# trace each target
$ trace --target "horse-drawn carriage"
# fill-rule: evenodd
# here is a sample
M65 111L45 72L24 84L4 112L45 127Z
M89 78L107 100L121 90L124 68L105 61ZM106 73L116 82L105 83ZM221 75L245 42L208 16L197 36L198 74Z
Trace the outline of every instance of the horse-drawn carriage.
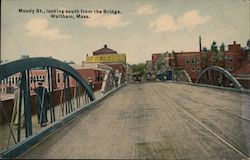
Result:
M140 73L135 72L135 73L132 74L133 83L137 82L137 83L141 82L141 80Z

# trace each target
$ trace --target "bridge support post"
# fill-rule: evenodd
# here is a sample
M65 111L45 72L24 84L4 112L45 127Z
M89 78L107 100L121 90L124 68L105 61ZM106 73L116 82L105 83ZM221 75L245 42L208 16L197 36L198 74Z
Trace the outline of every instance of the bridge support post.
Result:
M56 70L51 68L51 82L52 80L51 87L51 92L48 93L52 93L50 95L51 98L52 96L52 102L51 100L50 105L52 109L52 115L51 113L52 117L52 122L55 122L55 101L54 97L55 99L54 94L54 90L55 86L53 85L57 84L55 82L55 77L53 76L56 76L54 72Z
M22 106L23 102L22 104L23 100L22 102L23 98L23 79L22 81L23 77L21 80L19 91L20 89L19 98L18 96L19 101L17 102L19 102L18 107L18 120L17 135L17 141L20 142L21 138L20 140L21 134L21 124L22 114L21 116L22 110Z
M30 98L30 85L29 70L27 70L22 73L22 77L24 93L24 98L25 114L25 119L26 131L25 129L26 133L26 137L30 136L31 134L32 136L32 122L31 115Z

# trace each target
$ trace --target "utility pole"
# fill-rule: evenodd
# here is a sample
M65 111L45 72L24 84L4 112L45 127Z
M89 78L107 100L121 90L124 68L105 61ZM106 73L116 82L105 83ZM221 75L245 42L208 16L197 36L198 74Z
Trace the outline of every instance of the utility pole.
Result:
M1 28L0 30L0 66L2 62L1 48ZM2 2L1 4L2 0L0 0L0 25L1 23L1 16L2 14L1 15L2 9Z
M199 36L199 47L200 53L202 49L201 42L201 36Z
M0 67L2 62L1 53L1 27L0 29ZM2 83L0 87L1 88L0 95L0 108L2 108ZM0 26L1 24L1 15L2 7L2 3L1 2L3 1L0 0Z

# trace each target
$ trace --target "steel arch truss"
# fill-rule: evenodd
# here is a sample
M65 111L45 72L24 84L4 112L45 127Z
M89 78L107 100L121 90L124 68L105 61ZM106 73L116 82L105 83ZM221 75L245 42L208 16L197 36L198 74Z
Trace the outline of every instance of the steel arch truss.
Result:
M108 71L107 71L104 77L103 83L102 85L101 92L104 94L108 92L109 91L110 91L115 88L118 87L118 81L119 77L116 77L113 71L114 70L110 70Z
M23 59L0 65L0 82L8 80L11 76L16 74L20 75L14 95L13 102L14 106L5 105L4 101L0 103L1 118L5 117L6 121L3 123L8 123L10 134L5 137L2 134L0 138L4 139L8 139L8 146L4 149L9 149L9 146L14 145L19 142L39 131L42 129L43 125L48 125L53 123L57 120L59 120L67 115L90 102L95 100L95 97L91 88L88 84L77 71L66 63L50 58L30 58L26 59ZM41 82L40 79L33 79L32 71L37 68L41 68L46 76L43 77L44 86L36 86L35 82ZM62 85L58 90L56 83L57 71L60 72ZM12 112L7 115L6 109L10 111L9 107L13 107ZM31 94L32 87L31 85L34 81L34 93ZM37 118L33 118L37 113ZM42 117L46 117L44 122Z
M58 69L63 71L78 81L80 85L86 89L89 96L91 100L95 100L95 96L94 96L93 92L90 87L87 83L76 70L67 64L65 63L52 58L49 58L40 57L36 58L33 58L23 59L11 62L0 66L0 80L2 80L14 74L19 72L23 72L30 69L34 68L43 67L50 67Z
M237 79L230 73L228 71L221 67L217 66L212 66L205 68L198 77L196 81L197 84L205 84L224 87L236 88L241 90L245 90L244 89Z
M192 83L192 81L189 75L186 71L185 69L179 69L177 68L173 70L173 80L175 81L179 81Z

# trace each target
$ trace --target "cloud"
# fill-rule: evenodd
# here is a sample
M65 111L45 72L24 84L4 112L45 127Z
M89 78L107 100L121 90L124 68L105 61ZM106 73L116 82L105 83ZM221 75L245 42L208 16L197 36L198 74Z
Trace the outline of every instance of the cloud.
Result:
M172 16L165 14L167 15L162 15L158 17L155 21L150 23L150 28L152 28L155 32L159 32L168 31L173 32L177 30L177 25L175 21Z
M199 25L203 24L211 19L210 17L204 17L200 16L198 11L197 10L193 10L185 13L180 17L179 17L177 21L179 25L183 26L185 28L194 28Z
M124 22L122 19L121 15L107 15L97 14L90 17L90 18L84 21L84 22L87 27L94 28L103 27L108 29L108 30L116 28L118 28L126 26L130 23L128 22Z
M46 39L51 40L57 40L66 39L70 38L70 36L65 34L62 34L60 30L61 29L55 28L49 28L47 19L41 18L36 18L29 20L25 26L25 28L27 31L27 35L31 37L37 37Z
M155 11L152 5L148 4L147 4L140 6L137 10L136 14L139 15L146 15L153 14Z
M176 21L171 15L165 14L160 16L154 21L150 23L149 28L150 28L155 32L164 32L166 31L171 32L175 32L180 30L189 29L193 29L200 25L201 25L207 22L212 18L210 17L202 17L197 10L192 10L185 13L179 17L178 17Z

